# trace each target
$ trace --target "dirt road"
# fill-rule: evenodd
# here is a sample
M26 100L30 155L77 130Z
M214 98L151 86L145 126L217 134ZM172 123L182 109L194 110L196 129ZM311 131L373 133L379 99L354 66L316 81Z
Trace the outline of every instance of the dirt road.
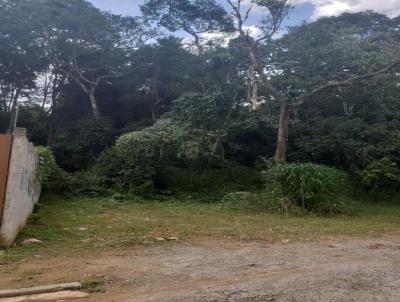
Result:
M379 237L363 239L333 238L311 242L293 243L284 241L280 243L223 241L197 240L191 242L163 243L156 246L125 249L83 257L61 257L46 259L37 254L31 259L15 264L0 265L0 289L79 280L101 280L105 283L100 287L100 291L92 293L91 297L83 300L89 302L126 302L217 301L234 301L245 302L268 301L381 301L400 302L400 235L388 235Z

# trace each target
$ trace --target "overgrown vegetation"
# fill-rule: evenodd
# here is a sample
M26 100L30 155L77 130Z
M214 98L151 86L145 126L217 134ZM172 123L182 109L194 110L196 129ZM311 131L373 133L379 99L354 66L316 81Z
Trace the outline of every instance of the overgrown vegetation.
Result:
M350 192L345 192L349 190L349 182L346 174L335 169L316 164L304 163L296 164L278 165L266 171L265 174L267 181L267 190L280 199L283 207L289 211L299 209L312 213L329 214L342 214L348 212L349 206L345 204L341 198L345 198Z
M111 198L95 198L79 197L69 198L46 195L43 199L39 215L34 221L32 220L16 241L16 245L7 250L0 262L17 258L29 259L35 255L50 256L76 256L87 253L93 254L100 251L139 245L168 244L167 241L157 241L157 238L179 237L182 241L197 240L206 236L210 238L221 239L259 240L263 242L279 242L283 240L310 240L337 235L361 236L389 232L398 232L400 228L399 216L400 212L397 202L373 202L363 199L349 203L353 216L324 217L312 216L297 216L259 211L250 211L230 206L224 203L208 203L170 198L162 202L158 199L144 199L136 197L126 196L117 199ZM36 238L43 241L40 245L20 245L23 239Z
M39 177L42 183L44 193L45 192L61 192L70 189L71 185L71 176L58 166L54 157L52 150L46 147L40 146L36 148L39 158Z
M141 7L142 16L120 16L98 10L86 0L0 0L0 130L10 128L16 107L20 105L19 126L27 127L33 141L39 148L41 168L40 172L45 192L97 196L133 196L150 199L183 198L193 200L220 202L226 206L254 211L331 216L352 213L352 203L361 195L398 196L400 185L400 59L400 19L372 12L363 12L320 19L284 30L284 24L292 8L288 0L244 1L192 1L146 0ZM265 19L252 25L261 34L255 37L247 28L256 8L263 12ZM205 33L220 32L222 39L205 39ZM193 39L182 39L170 35L177 31L184 32ZM265 168L265 158L271 159Z

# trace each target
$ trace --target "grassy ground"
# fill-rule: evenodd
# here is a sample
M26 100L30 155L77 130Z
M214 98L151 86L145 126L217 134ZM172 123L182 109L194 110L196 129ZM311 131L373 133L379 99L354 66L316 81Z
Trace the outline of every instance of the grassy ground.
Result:
M143 202L137 201L119 202L103 198L69 198L48 196L42 199L40 209L17 239L16 244L2 254L3 261L32 257L36 254L45 255L73 255L138 244L158 244L156 238L163 237L178 237L182 240L189 240L201 237L216 238L228 238L244 240L265 240L270 241L289 240L308 240L325 236L338 235L361 236L369 234L400 231L400 207L393 204L380 204L366 203L354 205L354 215L333 218L317 217L294 217L276 214L240 212L217 203L200 203L169 200L164 202L150 201ZM36 238L41 240L42 244L22 245L21 241L28 238Z

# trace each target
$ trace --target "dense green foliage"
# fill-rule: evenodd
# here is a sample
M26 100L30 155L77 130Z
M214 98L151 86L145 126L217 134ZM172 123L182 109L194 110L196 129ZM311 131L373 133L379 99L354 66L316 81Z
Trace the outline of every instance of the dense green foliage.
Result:
M299 208L306 211L322 214L334 214L346 212L346 207L339 198L345 195L348 183L345 173L339 171L335 169L315 164L305 163L296 164L278 165L269 170L265 171L267 182L267 190L280 199L282 206L288 210Z
M60 192L66 190L70 187L70 176L58 166L54 157L52 150L46 147L40 146L35 148L39 156L39 177L42 183L43 190L51 192Z
M396 192L400 187L400 30L400 17L392 18L371 11L325 18L291 28L281 36L276 36L284 19L291 12L287 0L253 1L266 15L263 21L254 25L262 34L256 39L239 20L247 15L242 6L242 15L213 0L201 1L143 1L141 17L124 17L101 11L85 0L0 0L0 131L7 131L16 105L20 106L18 126L27 127L35 145L45 145L53 150L40 148L42 166L41 174L47 190L65 190L62 184L71 186L69 191L81 194L108 194L113 192L143 194L154 192L161 194L211 194L213 198L242 199L245 195L280 209L295 207L312 212L329 214L345 212L334 189L346 187L338 170L343 171L365 192L379 191ZM268 170L269 184L267 190L256 197L251 193L261 190L260 173L263 169L260 159L275 157L277 162L295 162L300 164L278 165ZM206 39L208 33L217 31L230 35L230 39ZM193 40L169 36L167 32L185 31ZM64 174L57 164L70 174Z

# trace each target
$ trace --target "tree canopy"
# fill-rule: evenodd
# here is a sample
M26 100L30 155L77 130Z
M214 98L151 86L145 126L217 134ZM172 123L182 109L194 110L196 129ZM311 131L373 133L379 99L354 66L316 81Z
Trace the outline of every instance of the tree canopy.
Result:
M69 172L95 169L109 185L122 182L124 186L150 184L163 189L173 170L220 169L230 164L254 168L274 157L275 162L295 161L319 163L347 170L369 188L383 186L394 188L400 184L400 17L392 18L374 12L346 13L336 17L326 17L285 30L282 25L292 9L289 1L281 0L226 0L223 5L213 0L188 0L182 1L146 0L141 7L143 15L139 17L125 17L101 11L85 0L0 0L0 128L7 132L14 107L21 106L18 125L27 127L34 143L51 146L59 164ZM261 34L256 37L249 29L249 22L256 6L264 8L265 15L256 26ZM194 51L180 38L170 34L183 31L196 46ZM223 35L224 39L208 44L207 38L211 33Z

